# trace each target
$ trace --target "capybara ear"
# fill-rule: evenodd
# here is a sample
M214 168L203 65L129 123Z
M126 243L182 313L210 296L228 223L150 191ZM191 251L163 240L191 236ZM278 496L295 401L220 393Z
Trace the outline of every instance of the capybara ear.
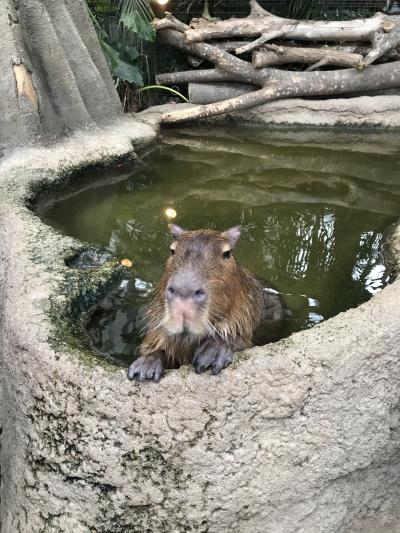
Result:
M186 230L179 226L175 224L171 224L170 229L172 235L175 240L182 234L186 232Z
M241 234L241 227L238 225L229 229L222 233L223 237L228 240L229 244L230 244L231 248L234 248Z

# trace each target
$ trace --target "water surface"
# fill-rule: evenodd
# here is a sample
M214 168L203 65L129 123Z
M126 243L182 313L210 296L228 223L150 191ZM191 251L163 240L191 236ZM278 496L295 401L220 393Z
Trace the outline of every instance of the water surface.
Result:
M85 176L73 184L41 198L37 209L42 218L67 234L106 247L120 259L129 258L134 262L131 279L127 280L94 311L87 328L94 347L104 353L131 361L140 338L136 328L137 309L149 299L151 289L160 277L169 249L168 222L173 221L189 229L205 227L223 230L240 223L244 231L235 256L253 273L271 283L283 296L290 311L284 327L285 334L310 327L368 299L389 281L380 252L385 233L400 214L399 151L388 139L381 136L370 137L321 132L311 133L281 132L233 127L228 128L166 130L160 143L147 150L134 165L124 165Z

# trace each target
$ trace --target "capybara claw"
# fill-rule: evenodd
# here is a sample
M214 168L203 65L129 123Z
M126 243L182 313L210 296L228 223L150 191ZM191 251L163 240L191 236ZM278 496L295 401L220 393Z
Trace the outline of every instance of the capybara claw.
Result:
M148 380L152 380L158 382L164 374L164 363L162 357L159 355L150 354L145 356L141 356L136 360L129 366L127 375L130 380L144 381Z
M228 366L233 361L233 353L229 346L214 339L206 340L201 346L199 346L196 351L192 363L197 374L204 373L207 369L211 369L211 373L214 375L220 374L221 370Z

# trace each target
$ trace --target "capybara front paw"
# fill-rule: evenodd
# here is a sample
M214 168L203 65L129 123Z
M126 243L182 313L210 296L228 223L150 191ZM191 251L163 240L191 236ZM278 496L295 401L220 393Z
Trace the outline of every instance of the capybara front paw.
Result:
M158 382L164 374L164 363L163 356L158 353L141 356L130 365L128 369L128 379L132 380L135 379L139 381L151 380Z
M203 342L203 344L196 349L192 363L197 374L198 373L202 373L211 367L211 373L215 375L219 374L221 370L228 366L233 360L233 353L230 347L225 344L216 341L214 339Z

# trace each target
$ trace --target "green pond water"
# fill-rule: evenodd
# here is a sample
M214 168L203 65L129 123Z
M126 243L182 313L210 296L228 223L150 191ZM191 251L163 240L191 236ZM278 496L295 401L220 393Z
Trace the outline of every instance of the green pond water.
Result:
M173 221L189 229L206 227L223 230L237 224L242 226L242 236L236 252L237 259L255 274L271 283L282 295L289 310L282 335L310 327L368 299L390 280L381 255L381 246L387 231L400 215L400 153L392 139L377 135L368 137L337 133L272 132L264 129L227 128L166 130L162 135L161 141L144 152L135 164L125 164L86 175L59 189L42 195L35 208L42 219L71 236L105 247L120 259L129 258L135 263L130 276L92 312L86 327L91 344L98 351L124 361L131 361L140 338L137 315L139 308L150 299L151 289L160 277L169 249L168 222ZM270 340L266 331L265 342Z

